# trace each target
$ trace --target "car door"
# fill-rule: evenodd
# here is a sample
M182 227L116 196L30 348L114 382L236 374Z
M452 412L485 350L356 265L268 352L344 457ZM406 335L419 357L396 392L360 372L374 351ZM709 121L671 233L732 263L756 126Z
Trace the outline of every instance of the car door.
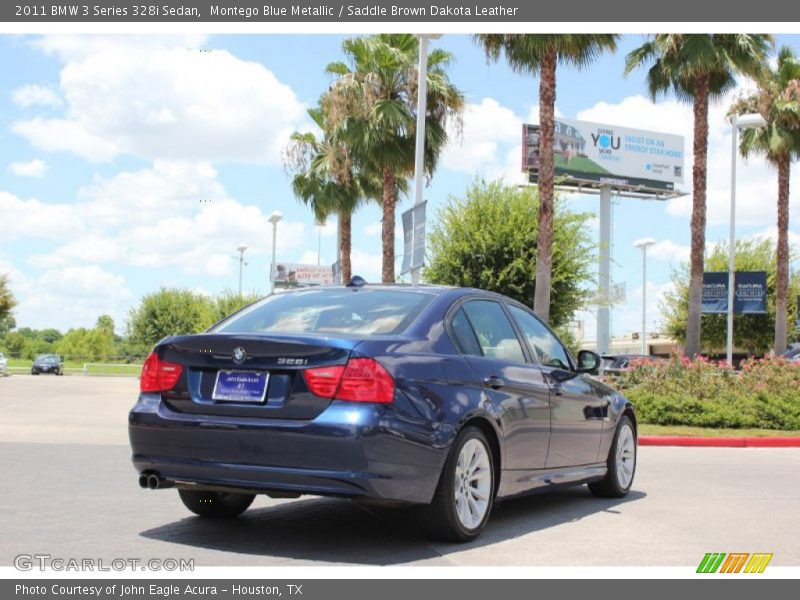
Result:
M449 328L457 347L470 364L484 390L485 397L491 402L500 418L504 437L504 470L544 469L548 448L550 424L549 409L549 389L542 373L531 361L502 304L496 300L472 299L461 303L449 319Z
M550 386L550 442L546 462L546 468L555 468L596 463L603 430L603 416L608 404L608 400L598 393L598 387L586 376L578 373L568 352L554 334L528 309L515 305L509 305L509 311L523 334L531 351L535 353L545 380Z

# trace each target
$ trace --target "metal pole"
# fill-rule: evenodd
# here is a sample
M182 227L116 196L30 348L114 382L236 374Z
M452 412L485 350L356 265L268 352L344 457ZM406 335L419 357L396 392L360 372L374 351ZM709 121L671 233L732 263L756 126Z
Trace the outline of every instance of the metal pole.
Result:
M272 221L273 229L272 253L271 274L271 289L270 293L271 295L275 293L276 262L276 241L277 221Z
M318 226L318 260L317 265L320 266L321 262L321 235L322 225Z
M646 288L647 284L646 263L647 246L646 244L642 246L642 278L643 282L642 303L642 355L649 355L647 348L646 310L647 294Z
M597 313L597 351L599 355L608 354L610 347L610 280L611 258L611 187L603 186L600 193L599 230L599 273L598 281L599 287L598 299L599 303Z
M239 260L239 276L238 293L240 297L242 294L242 283L243 261L243 257L244 249L239 250L240 255Z
M728 302L727 319L727 362L732 365L733 361L734 304L735 296L735 228L736 194L736 175L738 140L738 118L734 115L732 119L732 145L731 178L730 221L729 246Z
M418 35L420 41L418 71L418 89L415 149L415 207L422 203L424 174L425 123L426 112L428 40L428 35ZM411 273L413 285L417 285L419 280L419 269L413 269Z

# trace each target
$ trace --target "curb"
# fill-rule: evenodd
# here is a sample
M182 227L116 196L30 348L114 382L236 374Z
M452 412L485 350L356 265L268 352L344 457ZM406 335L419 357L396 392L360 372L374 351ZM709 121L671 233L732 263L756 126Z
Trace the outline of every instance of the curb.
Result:
M800 447L800 437L700 437L678 436L643 436L638 437L639 446L668 446L691 447L735 447L739 448L748 447Z

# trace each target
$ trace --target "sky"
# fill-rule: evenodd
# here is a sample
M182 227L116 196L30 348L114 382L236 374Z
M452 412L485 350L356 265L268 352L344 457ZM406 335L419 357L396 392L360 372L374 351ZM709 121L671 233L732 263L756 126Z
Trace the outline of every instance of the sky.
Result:
M278 209L285 215L277 228L277 261L331 264L335 256L335 222L317 229L311 212L293 197L281 157L291 132L314 129L306 113L330 83L324 66L342 58L340 35L187 35L183 36L1 35L0 40L0 273L7 273L18 304L14 314L19 327L92 327L100 314L111 314L121 334L129 311L143 295L168 285L214 294L238 287L237 245L247 244L244 290L267 294L272 242L269 214ZM490 65L469 35L446 35L433 43L455 55L450 80L463 90L467 101L462 134L452 138L425 193L432 219L451 196L460 196L475 177L520 183L520 124L538 121L538 77L514 73L502 62ZM625 301L612 310L612 334L622 336L641 329L642 291L641 253L632 243L651 236L658 241L648 252L647 329L659 329L661 297L670 289L670 270L689 257L690 194L668 202L615 198L613 216L612 280L626 287ZM624 35L615 54L607 54L583 70L559 67L556 111L564 117L685 135L687 163L683 172L691 174L692 108L668 97L653 103L645 96L642 71L623 77L624 55L643 41L641 35ZM737 237L744 238L775 237L776 174L761 159L739 160L737 192ZM731 132L723 118L728 104L724 99L710 109L707 243L726 241L728 234ZM380 209L376 206L363 207L353 219L353 270L369 281L380 280ZM790 198L790 243L800 248L800 184L795 183ZM567 200L573 210L598 213L597 197L569 193ZM587 340L594 339L595 320L590 307L575 316L586 324ZM800 51L800 36L777 36L778 43ZM401 199L398 216L413 204L412 198ZM691 177L686 177L682 189L691 193ZM794 164L791 177L798 182L800 167ZM753 86L742 81L734 94ZM398 255L403 237L397 232ZM597 221L589 222L596 237Z

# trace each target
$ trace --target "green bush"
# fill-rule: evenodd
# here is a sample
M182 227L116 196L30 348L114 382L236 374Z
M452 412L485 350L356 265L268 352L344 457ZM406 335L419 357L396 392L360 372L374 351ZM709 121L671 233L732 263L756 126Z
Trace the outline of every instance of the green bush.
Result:
M676 355L668 360L659 361L647 359L633 362L630 370L614 378L613 382L636 406L640 422L662 425L682 425L724 428L751 428L800 430L800 364L790 363L779 357L745 360L739 372L723 362L713 362L701 357L693 361Z

